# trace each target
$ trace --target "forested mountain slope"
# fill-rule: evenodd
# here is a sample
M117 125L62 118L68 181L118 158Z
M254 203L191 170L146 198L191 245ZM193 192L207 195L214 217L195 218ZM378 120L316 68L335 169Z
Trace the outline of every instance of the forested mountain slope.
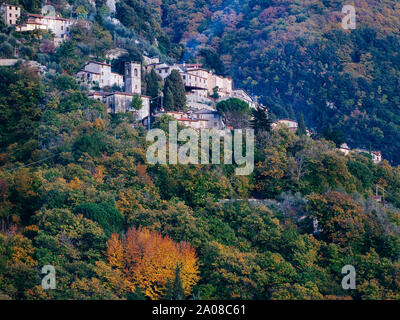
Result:
M200 56L207 65L215 70L234 76L236 85L244 88L256 96L278 117L296 117L303 112L308 126L322 135L328 131L340 131L351 147L361 147L382 150L385 157L394 163L400 163L400 120L399 71L400 67L399 48L400 4L396 1L386 0L352 1L356 9L357 25L355 30L342 30L341 23L343 17L342 6L348 1L321 1L307 0L295 1L273 0L217 1L186 1L167 0L163 1L147 1L160 16L162 27L173 42L185 45L187 52L180 58L189 60Z
M52 1L61 15L68 16L84 12L92 24L91 30L71 28L71 39L56 48L50 45L52 36L46 32L21 34L0 24L1 55L13 57L12 47L18 49L20 58L38 61L52 71L41 75L23 64L0 68L0 249L0 299L356 299L400 299L400 167L391 166L386 160L376 165L369 158L356 153L344 156L331 141L290 131L285 125L272 130L265 127L257 131L254 172L248 176L235 176L234 165L150 165L145 158L149 143L146 139L146 129L136 123L131 114L108 114L104 103L88 98L87 88L81 87L72 76L88 60L105 58L107 51L124 39L130 60L140 59L144 49L158 51L172 59L202 59L208 67L236 77L238 84L258 94L278 117L302 111L309 125L321 130L330 125L344 132L350 141L380 149L397 160L397 107L398 51L396 1L381 2L381 15L374 22L372 13L365 14L366 27L346 32L337 27L339 3L331 1L294 2L282 1L156 1L119 0L116 16L133 9L135 20L128 15L119 30L110 27L104 1ZM52 264L56 271L56 289L46 291L41 284L41 267ZM353 290L343 290L341 269L346 265L355 266L358 286ZM39 12L40 1L15 1L31 12ZM385 190L385 206L374 198L376 185ZM170 118L161 118L153 127L164 129ZM367 12L366 1L360 2L361 12Z

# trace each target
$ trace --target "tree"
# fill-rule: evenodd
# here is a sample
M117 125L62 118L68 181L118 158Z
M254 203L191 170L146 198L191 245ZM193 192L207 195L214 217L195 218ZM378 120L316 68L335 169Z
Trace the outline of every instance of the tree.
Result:
M219 102L216 107L218 112L222 115L226 125L231 126L235 128L246 128L250 126L251 109L247 103L237 98L229 98L229 99Z
M164 90L164 97L163 106L165 109L166 110L172 110L171 107L175 105L174 97L173 94L170 89L166 89L168 90Z
M150 112L151 114L154 109L162 107L161 106L161 98L162 78L152 69L150 73L147 74L145 78L146 86L146 92L147 96L151 97L150 104Z
M98 204L92 203L86 203L80 205L75 208L75 213L83 214L83 216L93 221L98 222L103 229L106 235L110 236L112 232L121 232L124 222L124 218L116 207L108 203L102 203Z
M256 135L257 134L261 132L269 132L271 129L271 121L269 117L267 109L261 108L263 107L258 107L257 109L253 111L253 119L251 122Z
M145 82L146 80L146 94L152 98L155 98L159 96L161 92L162 82L162 78L152 69L150 73L146 75Z
M322 228L322 235L327 242L332 242L340 245L344 247L350 246L356 242L361 242L363 235L366 231L365 226L366 217L363 210L350 196L336 192L331 191L324 194L312 194L307 197L308 202L306 207L312 218L317 219L320 228Z
M203 62L204 67L214 70L215 73L219 75L223 75L225 72L224 64L222 62L220 56L215 50L211 49L203 49L199 52L201 57L202 55L204 64Z
M140 95L139 94L135 94L133 97L133 98L131 102L131 107L135 110L139 111L143 106L143 103Z
M76 8L75 13L78 17L80 19L86 20L84 19L86 19L89 12L87 8L84 6L82 5L80 5Z
M297 135L302 136L306 135L307 133L306 124L305 126L304 117L302 113L301 113L299 117L298 124Z
M26 11L31 12L35 12L39 9L41 4L41 0L19 0L20 4L23 6Z
M178 264L176 267L174 278L172 283L171 279L170 279L167 284L167 288L166 299L169 300L183 300L185 296L185 295L180 274L180 268Z
M14 54L14 50L12 46L12 45L7 42L3 42L0 46L0 57L5 58L11 58Z
M76 46L76 43L73 41L64 41L57 49L55 55L56 58L61 67L62 68L70 74L72 74L78 69L79 63L79 58Z
M166 78L164 88L164 106L165 110L172 111L177 111L186 110L186 93L184 84L182 78L178 70L173 70L170 75Z
M323 137L328 140L333 141L337 147L339 147L345 142L345 138L343 133L339 130L331 129L325 129L323 132Z
M165 237L156 232L145 229L140 229L130 228L120 241L117 235L113 235L107 245L107 258L111 267L121 270L126 278L130 283L131 292L135 292L138 286L148 298L154 299L158 299L166 296L168 282L172 282L176 273L176 269L177 263L180 267L180 271L181 285L184 291L184 295L189 295L193 287L199 280L199 272L197 258L195 251L188 243L183 242L177 243L167 236ZM174 292L178 294L182 293L178 290L180 280L175 277L176 285ZM121 245L123 249L121 257Z

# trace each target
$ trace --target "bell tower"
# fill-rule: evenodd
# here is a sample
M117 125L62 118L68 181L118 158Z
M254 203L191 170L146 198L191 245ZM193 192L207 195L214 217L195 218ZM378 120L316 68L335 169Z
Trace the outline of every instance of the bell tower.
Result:
M128 93L133 94L137 94L141 95L141 65L140 63L132 62L125 62L125 92Z

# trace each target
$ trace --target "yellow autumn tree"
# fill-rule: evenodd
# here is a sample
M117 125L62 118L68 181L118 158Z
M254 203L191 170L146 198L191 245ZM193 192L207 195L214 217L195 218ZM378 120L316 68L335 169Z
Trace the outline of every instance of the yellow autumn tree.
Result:
M198 258L194 249L187 243L177 243L168 237L164 237L157 232L144 229L139 229L131 228L121 240L115 233L107 243L107 256L110 266L121 270L128 281L133 293L139 286L145 295L152 299L159 299L164 297L166 293L168 280L173 280L177 264L180 268L183 289L186 295L190 294L193 287L199 280Z

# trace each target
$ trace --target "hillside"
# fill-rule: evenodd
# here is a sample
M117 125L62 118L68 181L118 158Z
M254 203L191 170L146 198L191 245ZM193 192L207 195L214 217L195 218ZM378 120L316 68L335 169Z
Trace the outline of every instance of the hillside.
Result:
M1 57L25 59L10 67L0 67L0 251L0 299L22 300L113 299L207 299L316 300L351 299L359 300L400 299L400 169L385 160L377 164L362 154L352 153L345 156L333 142L323 137L341 130L352 146L381 149L385 158L398 162L399 109L398 84L398 4L394 1L360 1L361 28L347 33L337 27L340 1L284 1L263 0L241 1L155 1L122 0L117 4L115 16L121 18L122 25L111 23L105 1L53 1L60 15L83 20L70 29L71 36L55 48L54 35L46 30L20 33L2 23L0 27ZM137 121L133 113L109 113L104 102L88 98L89 88L77 83L75 74L88 60L107 60L107 53L118 46L128 52L112 62L113 69L119 70L125 61L142 61L143 54L160 55L161 61L201 61L219 74L233 75L237 85L257 94L278 118L303 114L308 126L318 133L310 137L299 131L295 132L284 125L260 127L256 130L254 172L247 176L235 175L236 165L151 165L147 160L147 128ZM342 287L342 267L353 265L357 273L357 289L347 290ZM50 290L43 287L41 269L47 265L55 266L57 287ZM151 82L147 76L142 81L144 89L173 86L177 81ZM40 2L15 1L28 11L40 13ZM164 115L152 125L165 131L172 118ZM29 61L40 63L48 72L40 73ZM381 7L377 20L367 7ZM89 20L90 29L81 27Z
M260 97L260 101L267 105L276 117L299 117L300 113L304 114L307 125L320 135L328 136L329 131L339 131L345 136L339 140L348 142L351 147L362 147L375 150L381 150L386 158L396 164L400 164L399 147L399 69L399 5L397 1L383 0L353 1L357 15L357 29L346 31L341 28L342 6L349 3L345 1L320 1L304 0L300 1L268 0L226 1L168 1L149 2L160 5L163 29L174 42L184 44L187 52L183 58L189 60L198 57L210 67L234 76L237 85Z

